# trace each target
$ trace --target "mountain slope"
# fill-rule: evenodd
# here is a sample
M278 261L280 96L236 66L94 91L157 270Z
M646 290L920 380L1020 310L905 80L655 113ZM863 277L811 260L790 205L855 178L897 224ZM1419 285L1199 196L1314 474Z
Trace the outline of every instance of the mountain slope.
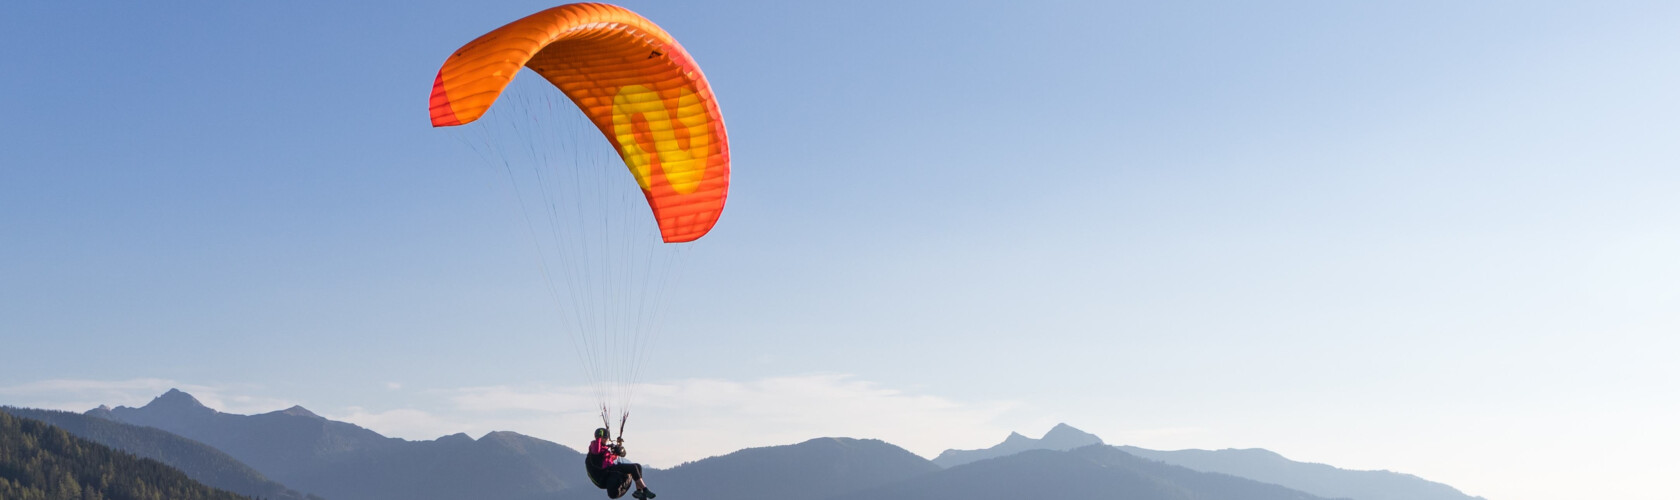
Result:
M1295 462L1275 453L1261 449L1192 450L1160 451L1125 446L1120 449L1134 455L1200 471L1223 473L1276 484L1326 497L1343 497L1359 500L1472 500L1480 498L1467 495L1448 485L1429 481L1412 475L1386 471L1345 470L1322 464Z
M1275 453L1263 449L1210 451L1202 450L1158 451L1122 445L1119 449L1132 455L1204 472L1220 473L1278 485L1319 496L1360 500L1474 500L1479 497L1471 497L1447 485L1429 481L1411 475L1386 471L1361 471L1340 469L1326 465L1291 461ZM1032 439L1013 433L1001 444L983 450L947 450L933 461L947 468L975 461L1006 456L1030 450L1066 450L1103 442L1100 438L1060 423L1041 439Z
M115 498L145 500L236 500L244 497L195 482L183 473L155 460L140 458L75 436L64 430L41 421L19 417L0 411L0 499L48 499Z
M221 413L204 406L191 395L174 388L140 408L120 407L107 410L94 409L87 414L130 424L158 428L214 446L279 481L309 490L286 479L300 472L293 469L315 458L353 451L375 450L396 444L397 440L351 424L324 419L300 407L257 415L240 415Z
M143 407L88 411L88 415L162 429L216 447L280 483L336 500L448 500L467 498L514 500L549 498L573 485L591 486L582 471L582 454L563 446L510 432L491 433L475 441L462 433L429 441L411 441L386 437L352 424L325 419L301 407L255 415L240 415L216 412L182 391L171 390Z
M844 438L819 438L792 445L747 449L678 466L648 477L650 487L656 492L666 490L681 492L681 497L694 500L818 500L866 488L897 482L940 470L932 463L901 448L881 441Z
M833 500L923 500L933 498L975 500L1011 500L1027 498L1123 498L1129 500L1319 500L1314 496L1279 486L1227 475L1199 472L1133 456L1110 446L1094 445L1067 451L1033 450L957 466L910 480L839 496Z
M937 465L947 468L987 459L1001 457L1031 450L1051 450L1064 451L1104 442L1096 436L1079 430L1061 422L1039 439L1028 438L1018 433L1012 433L1001 443L990 448L977 450L947 450L931 461Z
M69 412L6 407L0 407L0 412L45 422L81 438L144 458L156 460L181 471L194 480L209 486L249 496L275 500L304 500L306 496L268 479L254 469L213 447L154 428L137 426Z

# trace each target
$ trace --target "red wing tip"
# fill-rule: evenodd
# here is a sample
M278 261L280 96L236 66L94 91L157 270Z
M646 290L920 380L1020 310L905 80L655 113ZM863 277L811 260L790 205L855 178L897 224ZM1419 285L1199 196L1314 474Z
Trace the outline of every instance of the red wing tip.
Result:
M442 127L463 125L452 113L439 116L435 111L431 120L432 127Z
M429 102L432 127L455 126L463 123L454 112L448 96L442 82L442 69L435 79Z

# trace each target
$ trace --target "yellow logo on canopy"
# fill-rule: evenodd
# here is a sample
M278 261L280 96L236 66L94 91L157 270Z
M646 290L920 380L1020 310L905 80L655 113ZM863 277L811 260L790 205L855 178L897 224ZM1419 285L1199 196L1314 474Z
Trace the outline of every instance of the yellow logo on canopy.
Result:
M680 89L675 99L666 99L658 91L639 85L620 87L613 100L612 117L614 134L627 165L641 187L647 191L651 185L652 166L657 159L666 180L676 193L687 194L697 190L704 175L713 138L704 103L686 87ZM638 131L637 116L646 127ZM683 147L681 139L686 139L688 147Z

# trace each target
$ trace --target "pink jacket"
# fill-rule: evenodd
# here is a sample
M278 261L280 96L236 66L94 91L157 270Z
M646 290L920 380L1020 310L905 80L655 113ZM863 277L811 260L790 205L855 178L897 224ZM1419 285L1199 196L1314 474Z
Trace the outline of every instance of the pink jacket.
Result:
M612 450L609 442L603 438L597 438L590 445L588 451L588 455L599 455L603 457L602 462L602 467L609 467L615 465L618 457Z

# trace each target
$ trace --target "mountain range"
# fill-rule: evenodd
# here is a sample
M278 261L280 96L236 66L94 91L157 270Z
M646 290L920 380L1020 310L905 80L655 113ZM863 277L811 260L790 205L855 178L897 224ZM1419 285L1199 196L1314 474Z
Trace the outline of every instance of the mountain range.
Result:
M559 492L578 485L591 486L582 470L583 454L554 443L510 432L493 432L475 440L462 433L424 442L387 437L353 424L329 420L301 407L254 415L229 414L210 409L185 392L171 390L141 408L92 409L88 415L135 425L154 427L215 447L280 483L330 499L401 500L483 498L514 500L552 499Z
M930 461L889 443L870 439L820 438L790 445L746 449L665 469L646 469L652 489L686 500L808 500L1029 498L1039 496L1096 496L1140 500L1311 500L1330 497L1358 500L1475 500L1448 486L1392 471L1348 471L1324 465L1294 462L1266 450L1162 451L1107 445L1099 438L1062 423L1037 440L1013 433L997 446L980 450L948 450ZM84 418L152 428L198 443L255 472L235 475L277 483L260 497L291 500L301 491L331 500L560 499L602 498L583 473L582 454L568 447L511 432L492 432L476 440L462 433L422 442L387 437L353 424L329 420L300 407L256 415L227 414L210 409L185 392L171 390L141 408L99 408L86 412ZM194 464L182 462L179 466L198 479Z
M1323 464L1295 462L1265 449L1239 449L1159 451L1130 446L1109 447L1133 456L1202 472L1224 474L1282 486L1321 497L1366 500L1480 500L1447 485L1396 472L1347 470ZM1066 451L1101 445L1102 439L1064 424L1058 424L1038 440L1013 433L997 446L978 450L947 450L932 461L937 464L950 467L977 461L1010 456L1033 450Z

